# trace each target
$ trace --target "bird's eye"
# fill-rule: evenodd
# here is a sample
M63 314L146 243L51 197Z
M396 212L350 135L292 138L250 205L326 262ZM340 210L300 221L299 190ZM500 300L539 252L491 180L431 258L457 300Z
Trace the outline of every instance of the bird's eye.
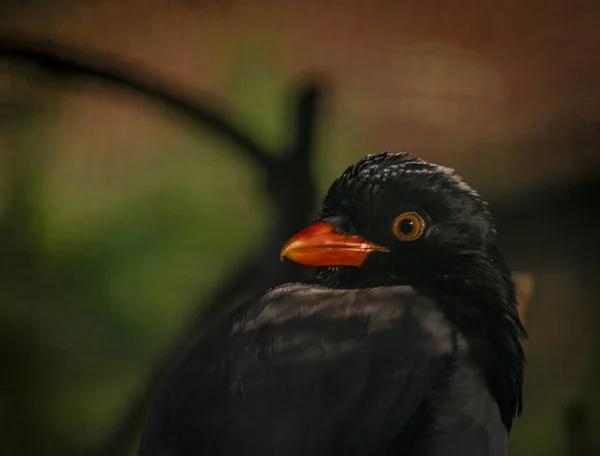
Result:
M406 212L396 217L393 224L393 232L398 239L404 241L412 241L418 239L423 234L425 227L424 219L416 212Z

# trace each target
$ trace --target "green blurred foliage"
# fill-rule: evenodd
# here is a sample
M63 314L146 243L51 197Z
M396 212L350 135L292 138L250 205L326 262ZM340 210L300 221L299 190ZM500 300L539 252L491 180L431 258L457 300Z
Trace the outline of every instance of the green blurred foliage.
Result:
M267 213L253 169L216 139L202 134L193 139L173 140L168 150L157 154L142 166L112 174L78 158L76 166L55 150L53 130L60 125L60 96L26 83L2 97L1 197L0 242L0 332L4 374L0 381L0 454L33 454L47 449L67 456L102 438L116 421L160 353L191 312L190 304L199 300L261 234Z

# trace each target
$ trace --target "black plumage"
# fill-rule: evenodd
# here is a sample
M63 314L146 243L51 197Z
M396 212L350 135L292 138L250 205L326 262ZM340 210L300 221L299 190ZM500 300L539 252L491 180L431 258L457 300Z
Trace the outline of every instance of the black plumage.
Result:
M517 313L513 283L499 251L492 219L482 198L448 169L404 154L386 153L368 156L349 168L330 186L317 222L292 238L281 253L298 262L319 267L314 281L280 286L250 301L212 329L191 352L156 399L142 439L139 456L238 455L457 455L505 456L507 439L515 415L520 414L524 358L520 339L526 336Z

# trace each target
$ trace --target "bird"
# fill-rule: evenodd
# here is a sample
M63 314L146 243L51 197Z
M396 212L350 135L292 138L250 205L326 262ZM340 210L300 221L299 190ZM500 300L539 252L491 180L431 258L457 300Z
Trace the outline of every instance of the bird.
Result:
M505 456L512 424L522 411L522 388L526 362L522 342L528 336L517 313L515 290L508 267L498 248L498 236L486 201L452 170L409 154L386 151L365 156L345 170L331 185L313 222L301 228L281 247L281 258L315 270L309 279L278 285L250 299L213 326L191 350L154 399L141 439L138 456L162 456L297 455Z

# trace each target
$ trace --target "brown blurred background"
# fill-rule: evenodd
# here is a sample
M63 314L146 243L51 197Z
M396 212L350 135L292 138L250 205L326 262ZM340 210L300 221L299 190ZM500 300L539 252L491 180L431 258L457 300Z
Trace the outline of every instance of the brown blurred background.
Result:
M82 2L73 0L0 1L0 40L26 35L127 64L198 99L207 100L271 151L281 150L289 141L290 101L296 82L310 76L325 83L316 128L313 169L319 196L342 169L365 154L389 149L405 151L454 168L496 207L505 253L516 271L529 273L535 283L525 323L530 333L523 414L513 429L510 456L598 455L600 431L600 287L597 262L599 225L596 195L600 180L600 4L596 1L536 0L395 2L387 0L334 2L274 0L135 0ZM51 454L90 454L113 433L159 358L204 297L258 242L264 242L272 210L264 195L261 179L250 159L226 141L155 106L152 101L86 78L71 80L20 61L0 61L0 415L0 455ZM138 435L133 430L124 451L132 455Z

